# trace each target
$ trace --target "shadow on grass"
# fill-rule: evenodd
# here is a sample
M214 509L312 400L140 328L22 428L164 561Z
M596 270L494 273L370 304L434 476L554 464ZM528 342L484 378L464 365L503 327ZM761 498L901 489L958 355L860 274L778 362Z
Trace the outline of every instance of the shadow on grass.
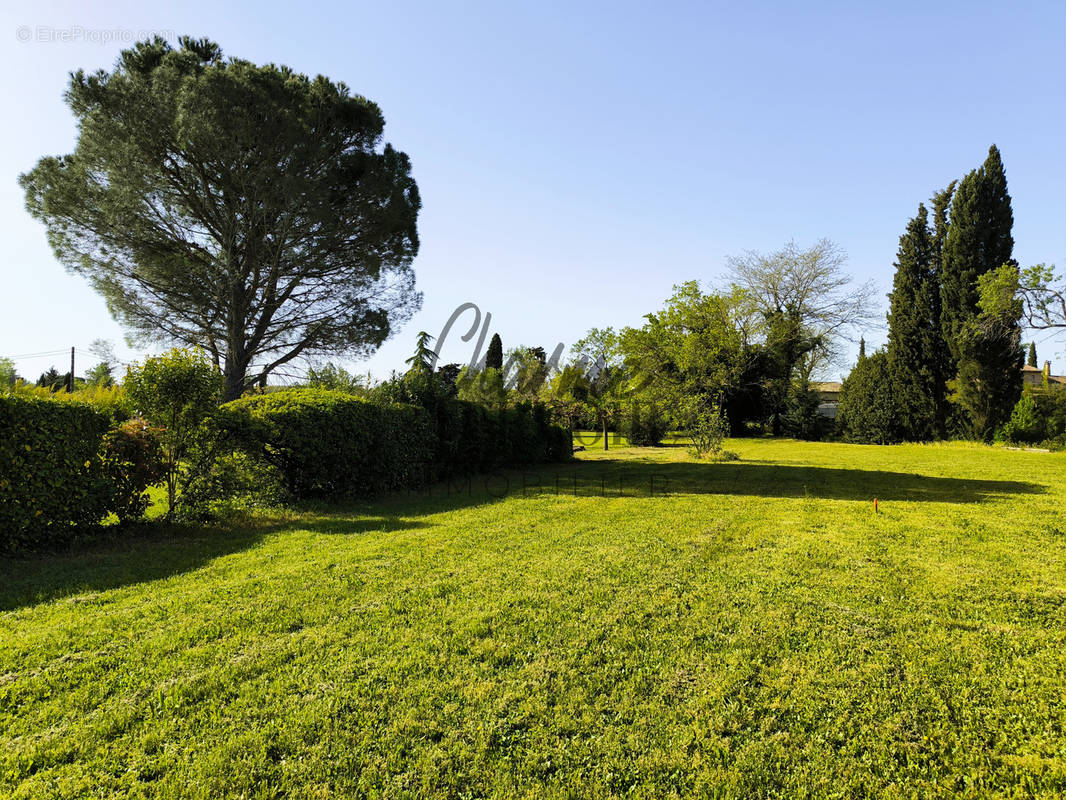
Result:
M217 558L254 547L268 534L288 530L307 530L328 535L361 535L373 532L395 532L434 527L420 518L443 512L495 503L509 498L560 497L652 497L687 494L707 494L770 498L802 498L859 501L869 500L950 503L978 503L999 497L1046 492L1046 486L1029 482L930 476L897 472L751 462L705 463L634 460L631 456L624 459L600 459L526 470L511 470L463 478L395 494L375 502L335 504L307 504L271 518L204 527L185 527L151 524L116 534L103 541L89 542L62 553L0 561L0 611L6 611L86 591L100 591L166 578L198 569Z
M554 477L547 471L550 481L543 481L542 493L554 493L556 484L560 487L559 494L582 494L586 496L646 496L676 494L723 494L769 498L791 498L806 497L834 500L872 500L950 503L978 503L1000 497L1045 493L1047 486L1031 482L932 476L900 472L740 461L712 463L601 458L556 468Z
M84 592L104 591L144 582L163 579L199 569L217 558L254 548L267 534L288 530L306 530L327 535L358 535L374 532L388 532L431 527L430 523L393 516L353 516L323 509L322 513L311 518L299 516L290 520L243 521L231 525L193 526L148 523L106 533L103 537L80 542L62 551L35 554L18 558L0 560L0 613Z

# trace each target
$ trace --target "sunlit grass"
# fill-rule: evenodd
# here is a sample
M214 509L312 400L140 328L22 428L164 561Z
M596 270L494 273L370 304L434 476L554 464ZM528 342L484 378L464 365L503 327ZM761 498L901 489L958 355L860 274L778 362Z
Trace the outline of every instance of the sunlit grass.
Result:
M765 440L732 440L741 462L695 463L685 447L586 449L574 465L483 477L364 505L279 512L239 527L144 530L129 540L0 566L0 795L17 797L534 796L1056 796L1066 791L1066 556L1066 456L961 445L872 447Z

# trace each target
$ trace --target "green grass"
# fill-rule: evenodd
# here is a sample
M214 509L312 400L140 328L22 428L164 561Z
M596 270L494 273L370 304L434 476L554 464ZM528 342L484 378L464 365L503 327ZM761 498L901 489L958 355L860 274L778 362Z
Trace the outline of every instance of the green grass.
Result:
M877 447L756 440L729 442L741 462L694 463L683 448L587 450L577 464L523 475L496 476L490 482L360 506L278 513L235 528L159 529L72 553L0 565L0 796L324 797L635 796L805 797L1060 796L1066 793L1066 456L962 445Z

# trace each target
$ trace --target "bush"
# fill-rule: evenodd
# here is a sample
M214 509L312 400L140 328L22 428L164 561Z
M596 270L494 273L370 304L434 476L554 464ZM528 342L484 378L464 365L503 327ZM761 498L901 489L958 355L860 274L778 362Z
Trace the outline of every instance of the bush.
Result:
M372 402L331 390L291 389L264 395L248 397L223 405L213 419L219 441L248 455L257 465L272 467L292 498L364 497L395 489L416 486L426 481L503 467L567 460L573 455L569 431L552 424L544 406L534 405L488 412L482 406L432 394L434 412L412 404ZM201 501L212 494L207 490L197 495ZM226 481L217 477L216 482L221 487Z
M54 392L46 388L18 381L15 385L8 387L0 386L0 392L24 398L39 398L61 403L72 403L90 406L108 416L113 426L130 419L135 416L133 406L124 388L115 386L84 386L71 393L63 391Z
M1015 443L1044 443L1056 449L1066 444L1066 390L1046 388L1028 388L1013 409L1011 417L997 432L997 439Z
M0 551L11 552L59 544L69 540L78 529L98 525L111 509L116 493L103 467L102 440L109 426L109 416L84 404L56 402L40 398L3 395L0 399Z
M634 401L622 422L621 431L631 446L658 446L668 431L668 425L656 406L652 403L642 410L639 401Z
M1024 394L1015 405L1010 418L999 430L996 438L1013 443L1036 443L1046 439L1046 421L1038 414L1037 405L1033 397L1028 394Z
M145 490L161 481L166 472L160 429L151 427L143 418L134 418L108 432L103 438L103 460L105 473L108 477L114 493L111 507L121 523L130 522L141 518L149 505L149 500Z
M728 432L728 425L719 408L715 406L708 409L702 409L696 413L690 431L692 437L694 454L701 458L709 456L717 457L722 451L722 444Z
M425 410L405 405L377 405L344 393L319 389L292 389L264 395L245 397L221 406L214 421L222 437L259 463L274 466L289 493L296 498L334 498L369 495L417 483L426 472L434 452L435 434Z
M148 358L141 364L134 364L128 369L125 383L131 403L150 421L162 429L161 440L165 456L168 497L168 517L174 514L177 504L177 482L184 462L195 443L202 423L218 405L223 389L223 377L202 352L175 348L160 356ZM193 477L186 474L185 479L189 480Z
M902 438L899 422L899 412L894 395L894 386L886 352L880 351L871 356L861 359L842 384L837 422L841 432L849 442L887 444L899 442Z
M797 439L812 441L820 440L831 428L831 424L826 423L827 419L817 413L821 401L818 393L809 383L792 388L788 394L782 419L782 426L785 434Z

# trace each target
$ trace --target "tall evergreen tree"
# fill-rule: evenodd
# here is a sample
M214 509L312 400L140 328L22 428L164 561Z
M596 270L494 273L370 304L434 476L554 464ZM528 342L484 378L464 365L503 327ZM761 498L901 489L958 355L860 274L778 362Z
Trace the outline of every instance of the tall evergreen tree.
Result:
M953 181L944 189L936 193L931 198L933 217L932 225L933 281L937 288L930 298L933 316L940 326L941 335L937 336L932 343L931 363L935 366L935 378L938 390L934 394L937 404L936 435L943 437L947 433L950 419L958 412L947 399L947 382L955 377L955 364L943 332L943 306L942 295L944 246L950 223L949 215L952 201L958 181Z
M866 357L865 345L865 341L863 337L860 337L858 360L860 363L864 361Z
M1001 314L983 314L979 306L978 277L1005 264L1013 264L1012 212L1005 174L998 149L993 145L984 164L967 175L959 184L951 204L950 219L943 247L941 283L941 317L943 333L952 357L956 378L952 397L968 414L973 433L988 440L996 426L1007 418L1022 389L1020 369L1024 359L1017 316L1012 320Z
M1005 174L998 149L993 145L986 160L980 169L971 171L959 184L951 203L950 222L943 240L941 275L942 321L944 336L957 368L961 349L960 336L966 323L978 315L977 277L1012 260L1013 240L1011 233L1013 217Z
M503 366L503 352L502 341L499 334L493 334L486 353L485 366L486 369L492 369L501 370Z
M1028 349L1027 366L1034 367L1038 366L1036 346L1035 347L1035 342L1031 342Z
M904 234L900 237L893 288L890 295L889 328L887 355L900 427L900 435L907 440L922 441L932 439L937 433L937 411L944 398L945 388L939 377L939 367L936 362L937 346L942 337L934 300L940 293L937 283L933 232L929 229L927 208L920 203L917 215L910 221Z

